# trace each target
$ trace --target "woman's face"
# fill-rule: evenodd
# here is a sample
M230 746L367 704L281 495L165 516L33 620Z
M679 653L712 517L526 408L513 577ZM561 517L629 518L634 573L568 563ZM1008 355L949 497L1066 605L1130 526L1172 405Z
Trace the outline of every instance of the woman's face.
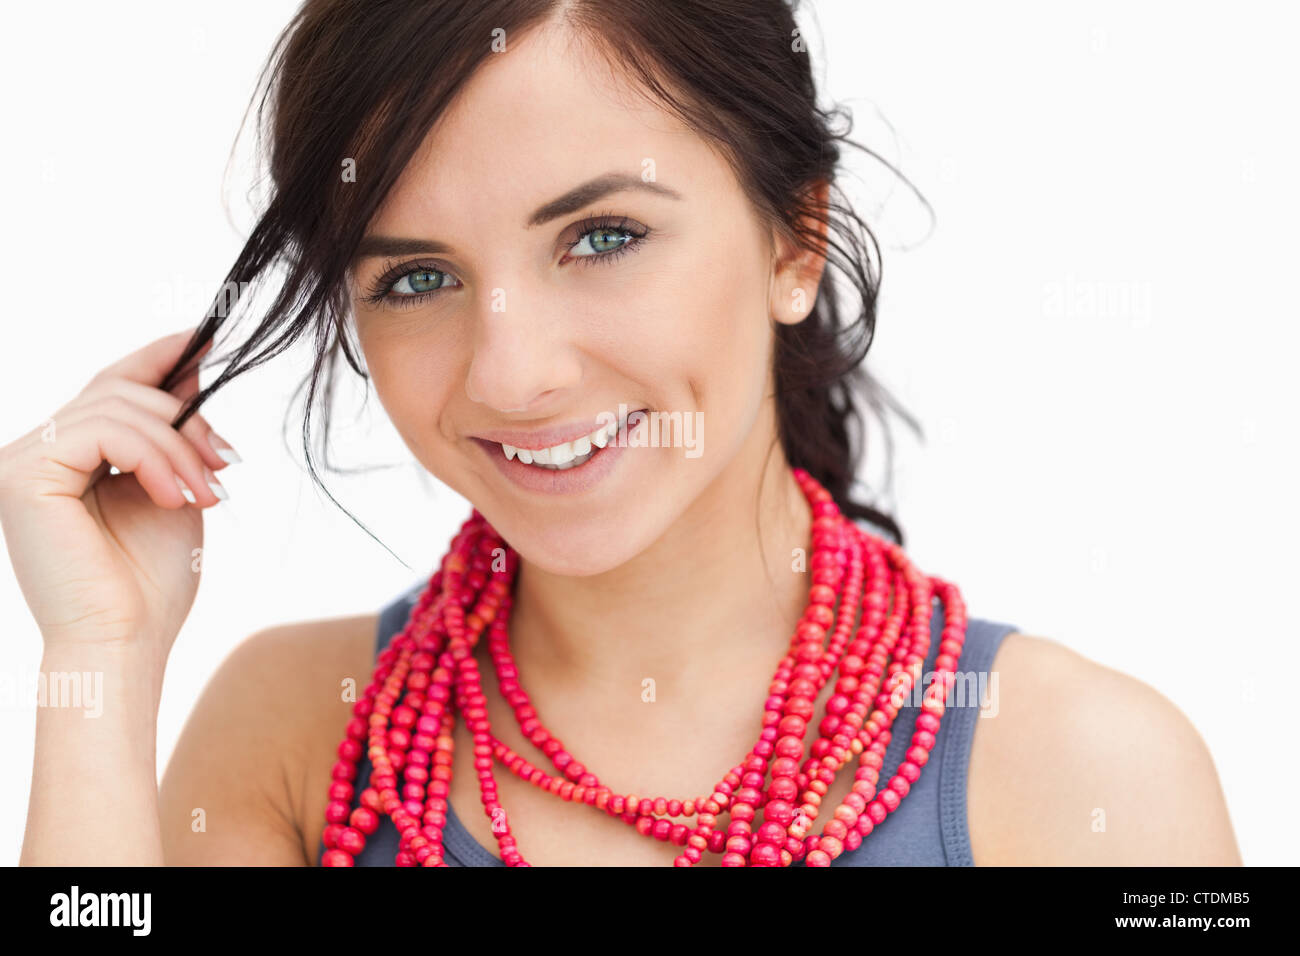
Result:
M488 59L429 135L370 225L355 267L353 292L358 336L378 396L408 446L427 470L471 501L524 558L554 573L587 575L613 568L648 548L677 521L728 491L751 496L776 435L769 377L773 283L769 237L723 159L666 112L622 94L600 59L545 27ZM638 409L637 415L600 449L601 428ZM509 458L507 445L532 452Z

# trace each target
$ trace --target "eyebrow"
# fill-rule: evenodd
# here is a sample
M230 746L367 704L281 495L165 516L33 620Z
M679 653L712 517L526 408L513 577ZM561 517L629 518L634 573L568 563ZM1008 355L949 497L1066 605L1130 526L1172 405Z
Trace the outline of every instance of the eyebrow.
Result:
M676 191L655 181L646 181L637 174L610 172L590 180L538 208L527 220L527 227L531 228L576 211L606 196L617 192L633 190L645 191L676 200L683 198ZM440 254L452 251L449 245L438 241L413 238L370 235L362 239L353 258L354 263L369 257L387 256L392 257L416 254Z
M574 188L560 197L542 206L533 213L527 224L529 228L544 224L556 218L576 211L612 193L631 190L643 190L677 200L682 198L677 192L654 181L647 181L635 174L612 172L595 178Z

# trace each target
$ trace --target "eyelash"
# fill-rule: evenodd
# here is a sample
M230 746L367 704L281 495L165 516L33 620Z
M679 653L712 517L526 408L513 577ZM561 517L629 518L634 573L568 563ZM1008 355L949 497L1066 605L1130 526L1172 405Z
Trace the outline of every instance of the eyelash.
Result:
M367 304L395 308L412 307L441 292L442 288L412 295L390 295L392 288L404 277L421 272L431 272L447 275L451 274L433 264L418 262L402 262L385 270L363 297ZM627 217L603 216L589 217L577 223L578 238L565 247L570 251L593 233L600 230L622 233L629 239L612 251L574 257L585 265L608 264L640 246L650 231L643 227L639 230L629 227Z

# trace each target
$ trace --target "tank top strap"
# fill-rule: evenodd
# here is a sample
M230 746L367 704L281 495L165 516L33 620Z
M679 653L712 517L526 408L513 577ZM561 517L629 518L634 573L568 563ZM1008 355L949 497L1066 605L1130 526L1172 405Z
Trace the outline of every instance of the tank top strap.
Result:
M942 755L939 783L940 823L946 861L949 866L973 866L967 809L969 759L975 731L980 721L995 717L997 713L998 677L992 665L1004 638L1018 629L1015 625L982 619L969 619L965 638L957 667L957 680L949 694L940 732L948 731Z
M376 656L399 634L404 630L408 622L413 608L427 582L422 581L382 607L377 623L375 639L375 650Z

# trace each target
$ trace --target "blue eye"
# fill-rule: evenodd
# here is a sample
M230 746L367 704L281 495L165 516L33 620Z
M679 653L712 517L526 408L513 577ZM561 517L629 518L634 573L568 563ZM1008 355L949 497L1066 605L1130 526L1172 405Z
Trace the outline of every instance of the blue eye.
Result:
M426 265L409 263L392 268L384 273L364 297L367 304L397 307L417 304L442 290L459 284L450 273Z
M599 227L584 234L570 249L570 253L580 257L589 257L595 255L606 255L626 246L637 238L627 230L605 227ZM585 246L587 251L579 251Z
M606 215L584 219L575 226L578 240L569 244L568 254L586 265L609 262L638 247L648 234L650 230L624 217Z
M443 287L443 280L451 278L450 274L436 270L420 268L421 269L407 273L394 282L388 291L403 296L427 294Z

